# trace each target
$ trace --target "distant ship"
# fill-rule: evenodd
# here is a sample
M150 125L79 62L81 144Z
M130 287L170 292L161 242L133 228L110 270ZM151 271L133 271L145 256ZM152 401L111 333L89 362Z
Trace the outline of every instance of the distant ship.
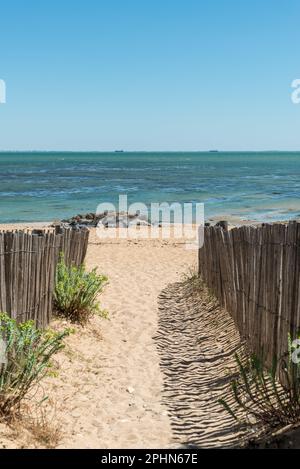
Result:
M125 151L123 150L115 150L115 153L122 153Z
M208 152L213 153L217 153L220 151L216 150L211 150Z

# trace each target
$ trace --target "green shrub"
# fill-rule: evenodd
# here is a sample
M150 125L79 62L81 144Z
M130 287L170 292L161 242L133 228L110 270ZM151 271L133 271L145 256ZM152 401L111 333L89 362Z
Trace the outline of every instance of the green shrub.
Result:
M71 321L81 324L85 324L94 313L106 314L100 310L97 299L97 295L102 291L103 287L107 282L107 276L97 274L97 269L87 272L83 265L79 267L73 266L69 267L64 263L63 255L59 261L56 272L56 281L54 295L54 306L57 313L66 317Z
M282 358L278 360L274 357L272 366L269 370L265 365L265 361L254 355L246 358L242 360L238 355L235 356L238 367L238 378L231 383L235 406L230 405L223 398L219 401L232 416L237 419L237 411L242 410L244 415L254 417L257 424L262 424L268 427L282 427L289 424L299 423L300 419L300 368L299 364L294 362L292 358L295 349L289 336L288 347L288 353Z
M0 418L8 418L20 410L20 405L23 400L28 394L34 384L38 383L47 373L51 365L51 357L63 347L63 340L69 333L68 329L61 333L55 333L51 331L43 331L36 329L33 322L29 321L19 324L4 313L0 313L0 336L2 340L1 345L0 382Z

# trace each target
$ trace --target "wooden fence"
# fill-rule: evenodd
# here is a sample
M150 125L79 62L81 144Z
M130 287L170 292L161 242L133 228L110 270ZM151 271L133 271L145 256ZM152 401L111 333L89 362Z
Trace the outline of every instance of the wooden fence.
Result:
M83 262L86 254L89 234L88 230L77 231L68 229L64 230L58 230L46 231L42 230L26 231L0 231L0 311L6 312L19 321L24 321L30 319L34 320L37 326L43 328L49 323L52 313L52 303L55 272L60 252L64 252L65 260L68 265L72 264L79 265Z
M199 272L207 285L213 292L221 303L232 315L241 335L246 341L251 351L259 354L263 352L269 365L274 356L281 357L287 350L288 332L295 338L300 328L300 223L291 222L287 224L267 224L259 227L245 226L227 231L220 227L205 227L204 245L199 251Z

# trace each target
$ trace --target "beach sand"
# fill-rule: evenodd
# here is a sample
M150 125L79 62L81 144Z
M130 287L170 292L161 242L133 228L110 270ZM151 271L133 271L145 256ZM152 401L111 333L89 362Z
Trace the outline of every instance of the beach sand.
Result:
M55 417L60 424L62 435L58 447L82 448L168 447L174 443L166 407L162 405L163 380L159 365L159 358L155 341L153 339L158 327L158 296L168 283L177 282L190 266L196 265L197 251L185 249L184 240L99 240L92 229L86 261L88 269L95 267L109 277L109 283L101 297L101 304L109 313L109 321L97 317L84 329L76 326L76 332L67 339L67 348L56 356L58 367L58 376L44 380L42 384L43 391L52 398ZM0 442L7 447L42 446L40 442L32 441L29 434L26 440L23 431L18 435L9 436L10 432L5 426L1 425ZM24 225L3 225L2 229L23 228L33 228L31 224ZM69 324L59 321L53 321L52 327L62 327ZM46 227L48 224L39 224L37 228Z
M50 399L41 404L47 415L45 429L24 417L24 421L9 428L6 424L0 424L0 445L7 448L36 447L41 448L52 446L59 448L172 448L191 443L205 447L234 446L242 442L233 420L217 402L230 390L228 370L235 370L234 351L240 348L240 338L229 315L213 302L210 295L195 296L189 289L190 281L186 283L186 274L190 275L197 270L197 250L186 249L185 239L99 239L92 228L90 235L86 264L88 269L96 267L109 278L109 283L100 297L101 306L109 312L109 320L95 316L86 327L74 326L74 333L66 339L66 348L56 355L52 376L43 380L28 410L30 416L40 421L40 408L36 404L47 395ZM52 329L60 329L70 326L69 322L55 319L51 324ZM2 226L7 229L33 227L28 225ZM40 223L39 228L48 226Z

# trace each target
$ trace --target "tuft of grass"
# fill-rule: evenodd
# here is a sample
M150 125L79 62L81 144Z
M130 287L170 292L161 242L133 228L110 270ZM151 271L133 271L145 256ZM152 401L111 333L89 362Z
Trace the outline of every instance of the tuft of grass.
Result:
M49 449L53 449L57 447L61 440L63 436L62 427L61 422L57 421L55 415L49 417L49 409L42 406L40 406L35 416L34 417L30 417L26 423L26 427L30 432L31 439L33 439L38 447L41 447Z
M257 425L260 425L266 428L279 428L291 424L297 424L300 419L300 368L299 364L293 360L293 352L297 351L289 337L288 344L288 351L283 358L279 359L274 357L272 365L268 370L265 364L265 360L254 355L241 359L236 353L235 357L238 368L238 377L231 384L231 388L234 399L234 405L229 405L226 400L220 398L219 402L233 418L239 421L238 411L242 410L247 419L251 415L253 425L253 418Z
M11 431L10 437L14 439L20 448L42 448L53 449L57 447L64 435L63 430L63 422L57 418L57 406L46 397L39 402L34 402L30 399L30 403L24 403L22 406L22 414L15 416L7 423Z
M195 266L191 267L189 267L186 272L182 275L182 282L187 289L189 293L189 294L196 295L200 294L203 290L204 284L203 279L199 275Z
M0 419L4 419L8 420L20 412L20 406L23 401L28 395L33 386L37 384L48 372L51 365L51 359L54 354L64 347L63 340L69 334L68 330L58 333L51 331L42 331L36 328L32 320L19 324L5 313L0 313L0 333L2 349L0 368Z
M97 299L98 294L102 291L108 280L106 276L98 274L96 268L89 272L85 270L84 264L78 267L74 266L67 266L62 255L56 271L56 281L54 293L54 306L57 314L66 317L72 322L77 323L82 325L86 324L93 314L99 314L103 317L107 318L107 312L100 309Z

